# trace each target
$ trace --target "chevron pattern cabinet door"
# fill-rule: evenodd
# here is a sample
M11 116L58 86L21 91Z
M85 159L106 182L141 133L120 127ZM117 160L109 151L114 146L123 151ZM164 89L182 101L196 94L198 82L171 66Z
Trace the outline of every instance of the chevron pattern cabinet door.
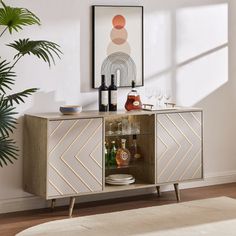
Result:
M102 191L102 147L103 133L102 118L95 118L93 119L61 120L59 121L49 121L48 132L49 138L47 171L48 175L47 180L47 199L65 196L74 196L83 193Z
M202 117L201 112L187 112L185 113L179 113L163 114L157 115L157 145L156 149L157 161L157 183L179 182L187 180L200 179L203 177L202 169Z

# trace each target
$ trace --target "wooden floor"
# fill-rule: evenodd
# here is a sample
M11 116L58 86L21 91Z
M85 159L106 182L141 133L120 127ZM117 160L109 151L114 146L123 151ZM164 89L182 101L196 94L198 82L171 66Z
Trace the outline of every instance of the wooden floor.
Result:
M113 200L109 200L96 202L79 204L75 206L73 217L83 216L118 211L139 208L162 205L167 204L175 203L176 201L174 192L164 192L159 199L156 194L134 197L125 198ZM11 236L29 227L49 221L68 218L68 207L57 207L53 212L49 209L44 209L13 213L5 214L0 215L0 236ZM185 190L181 190L181 201L188 201L200 199L217 197L222 196L227 196L232 198L236 198L236 182L231 184L219 185L214 186L190 189Z

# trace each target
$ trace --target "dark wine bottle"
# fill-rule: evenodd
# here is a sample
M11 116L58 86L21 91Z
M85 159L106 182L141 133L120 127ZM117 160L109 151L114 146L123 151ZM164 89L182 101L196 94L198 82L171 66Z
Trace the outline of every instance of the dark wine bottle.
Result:
M99 88L99 111L105 112L108 111L108 88L105 83L105 75L102 75L101 78L102 78L102 82L100 87Z
M117 111L117 88L115 84L114 78L114 74L112 74L111 77L111 85L109 87L109 111Z

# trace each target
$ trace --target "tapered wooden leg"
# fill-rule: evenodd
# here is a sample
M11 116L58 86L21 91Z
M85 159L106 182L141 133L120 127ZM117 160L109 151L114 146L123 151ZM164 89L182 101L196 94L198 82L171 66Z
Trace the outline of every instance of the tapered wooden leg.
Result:
M71 197L70 200L69 211L69 215L71 218L73 211L75 201L75 197Z
M156 186L157 192L157 196L160 197L161 196L160 187L161 186Z
M179 185L180 184L176 183L174 185L176 197L177 198L177 202L181 201L180 200L180 194Z
M56 202L56 199L52 199L51 202L51 209L54 210Z

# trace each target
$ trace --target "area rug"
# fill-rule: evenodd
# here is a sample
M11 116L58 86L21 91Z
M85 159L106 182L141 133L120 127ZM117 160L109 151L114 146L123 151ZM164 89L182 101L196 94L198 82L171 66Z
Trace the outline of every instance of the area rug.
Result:
M219 236L236 236L236 200L226 197L221 197L219 198L214 198L173 204L161 206L142 208L111 213L101 214L83 217L78 217L69 219L53 221L32 227L21 232L16 236L101 236L123 236L127 235L146 236L200 236L204 235Z

